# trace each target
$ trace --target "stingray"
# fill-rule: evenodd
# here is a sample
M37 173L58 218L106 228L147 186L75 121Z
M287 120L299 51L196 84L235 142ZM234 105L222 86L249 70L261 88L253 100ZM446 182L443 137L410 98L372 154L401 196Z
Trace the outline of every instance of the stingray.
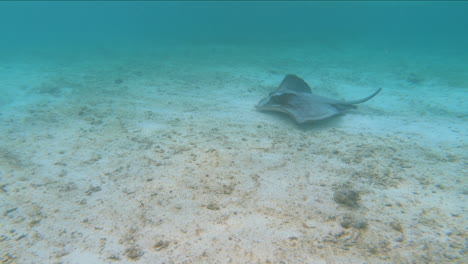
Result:
M309 86L304 80L296 76L297 75L288 74L283 80L278 88L260 101L256 106L256 109L262 111L267 111L282 112L287 114L299 124L326 119L344 112L351 109L357 108L356 104L362 103L369 100L378 94L381 90L381 88L377 89L374 93L360 100L346 101L337 100L312 94L311 88Z

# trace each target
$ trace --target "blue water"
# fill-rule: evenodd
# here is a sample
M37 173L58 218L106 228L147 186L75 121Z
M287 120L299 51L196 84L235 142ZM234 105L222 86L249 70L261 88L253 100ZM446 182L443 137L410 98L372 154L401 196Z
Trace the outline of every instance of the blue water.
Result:
M160 1L95 1L1 2L0 7L0 207L0 260L4 263L329 263L466 263L466 230L468 127L468 2L462 1ZM361 99L381 87L383 92L357 108L323 122L296 125L287 115L254 111L258 101L277 88L286 74L296 74L311 86L313 93L342 100ZM335 197L352 192L357 201L341 201Z
M93 46L98 44L109 45L155 44L159 42L180 43L240 43L267 42L274 45L277 41L296 42L314 42L331 41L335 43L361 43L369 48L375 45L393 45L403 48L410 46L416 51L422 50L436 52L451 49L462 53L468 42L466 31L468 24L466 16L468 5L465 1L445 2L436 1L432 2L415 1L411 2L389 1L361 2L285 2L277 1L241 2L217 1L197 2L154 2L150 1L136 2L125 1L111 2L78 2L2 2L0 12L0 27L2 34L2 48L13 51L19 47L29 50L33 47L46 48L51 46L72 49L78 45Z

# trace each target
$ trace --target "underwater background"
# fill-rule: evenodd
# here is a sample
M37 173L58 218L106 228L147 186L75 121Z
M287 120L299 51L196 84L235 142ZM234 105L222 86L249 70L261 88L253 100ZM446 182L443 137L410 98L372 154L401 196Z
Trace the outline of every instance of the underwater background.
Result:
M0 6L0 240L0 261L4 263L468 263L467 197L468 1L10 1L1 1ZM375 98L338 117L298 126L286 114L257 112L254 105L277 88L287 74L296 74L310 85L313 93L341 100L361 99L378 88L384 89Z

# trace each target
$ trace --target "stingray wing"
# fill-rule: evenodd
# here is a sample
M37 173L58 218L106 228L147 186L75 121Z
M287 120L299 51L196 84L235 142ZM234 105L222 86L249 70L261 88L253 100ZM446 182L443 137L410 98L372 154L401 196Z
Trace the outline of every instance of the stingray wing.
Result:
M317 96L307 93L299 93L289 92L285 93L281 92L274 92L264 99L257 105L257 109L263 111L273 111L286 113L299 124L307 122L321 120L338 114L341 112L332 105L322 102L322 97Z
M288 91L295 92L307 93L311 93L311 89L309 85L302 79L297 76L292 74L287 74L281 83L279 87L275 92L284 91L284 92Z
M332 105L324 103L319 100L314 96L310 94L304 95L306 94L299 95L295 95L290 97L290 99L287 105L283 106L285 112L289 114L298 124L306 123L306 122L322 120L341 113L340 111Z

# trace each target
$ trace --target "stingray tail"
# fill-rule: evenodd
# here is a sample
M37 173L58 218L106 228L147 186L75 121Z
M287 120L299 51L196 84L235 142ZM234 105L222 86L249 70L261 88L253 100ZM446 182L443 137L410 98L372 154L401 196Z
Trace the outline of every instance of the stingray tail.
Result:
M380 88L378 89L372 94L362 99L353 101L349 101L345 102L345 104L349 104L349 105L362 103L367 101L376 96L382 89L383 88Z

